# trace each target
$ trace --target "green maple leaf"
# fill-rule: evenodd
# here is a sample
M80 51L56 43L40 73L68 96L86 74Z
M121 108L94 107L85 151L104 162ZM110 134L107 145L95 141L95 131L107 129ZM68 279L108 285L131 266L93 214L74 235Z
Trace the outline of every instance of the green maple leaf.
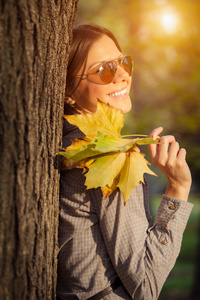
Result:
M158 143L158 140L155 140L151 137L128 139L120 135L120 132L123 126L124 120L122 112L103 103L98 100L97 107L97 111L92 114L84 114L65 116L66 119L71 123L78 126L80 129L86 136L84 140L79 140L75 139L71 145L59 153L66 157L65 166L73 167L72 161L74 161L74 166L83 168L87 167L86 179L85 184L88 189L93 188L101 187L105 198L114 191L118 186L123 196L125 204L133 189L137 184L139 182L143 182L143 174L147 173L155 175L148 167L149 163L145 160L144 155L140 151L136 144L143 145L154 143Z
M95 149L103 153L110 152L115 152L119 151L124 152L131 148L132 147L134 143L133 140L129 139L124 139L112 136L107 136L100 132L98 132L98 134L97 138L93 141L92 140L91 144L95 145Z
M66 150L66 152L60 152L60 154L61 154L69 159L76 161L78 161L86 159L90 157L91 157L102 154L101 153L101 152L97 150L93 144L87 144L89 145L84 145L79 149L70 150Z

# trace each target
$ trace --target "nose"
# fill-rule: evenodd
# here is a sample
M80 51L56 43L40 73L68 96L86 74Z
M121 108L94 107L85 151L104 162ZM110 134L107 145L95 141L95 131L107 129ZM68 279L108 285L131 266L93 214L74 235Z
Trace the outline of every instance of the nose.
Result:
M126 72L122 66L118 65L117 73L114 80L113 79L113 83L118 83L122 81L127 81L131 80L131 76L127 73L129 72Z

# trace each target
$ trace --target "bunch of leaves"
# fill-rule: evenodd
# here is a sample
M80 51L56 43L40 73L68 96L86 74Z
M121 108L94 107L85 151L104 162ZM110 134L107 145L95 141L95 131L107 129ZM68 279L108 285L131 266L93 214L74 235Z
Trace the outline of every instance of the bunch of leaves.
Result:
M118 187L123 195L124 203L126 203L130 194L138 182L144 182L143 174L148 173L154 175L156 174L149 169L147 160L143 157L145 156L136 145L144 145L152 143L158 143L158 139L154 141L152 137L133 135L129 136L121 136L120 132L124 124L124 118L123 113L119 110L99 101L98 100L96 113L90 114L64 115L68 122L77 126L85 134L85 138L81 139L73 139L71 145L59 153L65 157L62 166L66 168L72 168L74 167L83 168L86 179L85 184L88 189L101 187L105 199L108 196ZM128 138L126 137L134 137L135 138Z

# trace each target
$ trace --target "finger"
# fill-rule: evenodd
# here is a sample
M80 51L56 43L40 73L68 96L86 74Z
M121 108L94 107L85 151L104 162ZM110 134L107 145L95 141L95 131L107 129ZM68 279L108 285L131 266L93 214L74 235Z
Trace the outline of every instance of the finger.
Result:
M161 127L159 127L155 129L150 133L150 135L148 136L153 137L154 141L163 130L163 128Z
M149 144L148 147L150 155L152 160L154 160L157 154L158 150L156 149L158 149L158 145L156 144Z
M151 158L154 159L156 157L157 151L157 145L155 144L150 144L148 145L150 156L151 154ZM157 127L159 128L154 129L150 134L149 136L153 137L154 140L156 140L161 132L163 131L163 128L161 127Z
M176 142L175 139L175 137L171 135L166 135L168 136L163 136L161 137L159 143L160 141L159 146L159 150L163 150L168 151L169 145L170 145L175 142Z
M157 158L156 157L157 155L158 162L161 164L165 164L165 163L168 159L168 153L169 145L175 141L175 140L174 136L170 135L166 136L162 136L159 141L159 144L155 145L149 145L149 151L152 158L153 159ZM152 147L153 146L155 147Z
M181 148L178 153L177 156L179 160L186 160L186 150L183 148Z
M179 153L179 143L175 141L173 143L172 141L169 151L169 156L168 160L169 164L173 164L175 160L176 160Z
M168 154L169 145L173 143L174 141L175 143L175 139L174 136L170 135L166 136L164 136L160 138L160 142L158 146L158 160L161 162L159 163L167 162L165 161L169 159L168 158L169 152Z

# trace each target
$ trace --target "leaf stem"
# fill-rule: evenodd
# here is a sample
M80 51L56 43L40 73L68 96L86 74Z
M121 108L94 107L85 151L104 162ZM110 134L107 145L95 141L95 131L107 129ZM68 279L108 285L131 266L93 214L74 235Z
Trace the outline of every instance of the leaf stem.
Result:
M148 137L148 135L138 134L132 134L130 135L125 135L121 136L121 138L128 137L135 137L133 136L138 137Z

